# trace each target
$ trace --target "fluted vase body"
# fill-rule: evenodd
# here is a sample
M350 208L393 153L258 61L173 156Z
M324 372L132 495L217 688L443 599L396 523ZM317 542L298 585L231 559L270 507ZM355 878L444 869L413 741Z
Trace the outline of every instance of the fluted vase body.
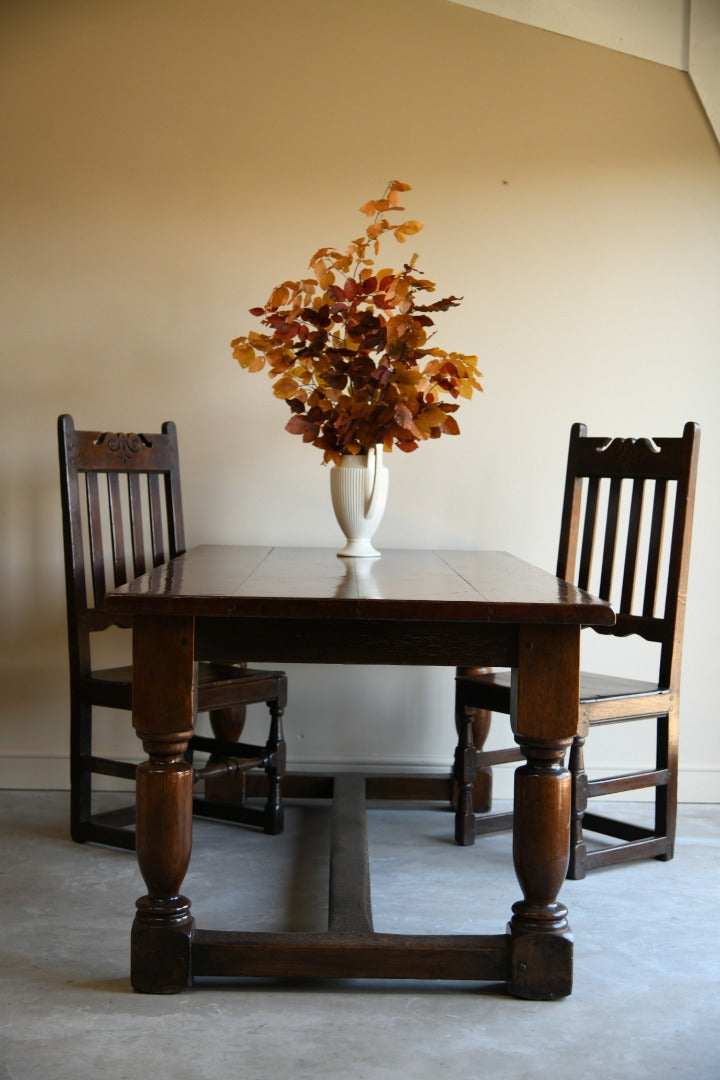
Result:
M353 558L377 558L381 554L372 546L372 539L381 521L386 505L389 475L382 459L383 446L379 445L370 449L367 455L344 455L339 464L331 469L330 478L332 504L338 522L347 542L338 555Z

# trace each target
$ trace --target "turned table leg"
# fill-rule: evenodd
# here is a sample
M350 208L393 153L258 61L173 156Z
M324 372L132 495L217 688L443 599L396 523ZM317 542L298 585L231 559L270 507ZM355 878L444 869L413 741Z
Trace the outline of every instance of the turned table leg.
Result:
M138 766L136 782L136 845L138 862L148 893L138 900L131 941L131 979L134 990L149 993L174 993L188 986L191 980L191 942L193 926L189 900L179 893L191 856L193 767L183 759L192 730L196 690L193 657L193 622L190 618L137 618L133 633L133 724L149 758Z
M509 992L518 997L545 1001L571 994L573 945L565 906L557 899L568 868L571 801L571 780L563 758L577 730L579 694L579 626L529 626L520 628L518 666L513 675L512 714L515 738L527 760L515 773L513 857L524 899L515 903L509 929L513 939Z

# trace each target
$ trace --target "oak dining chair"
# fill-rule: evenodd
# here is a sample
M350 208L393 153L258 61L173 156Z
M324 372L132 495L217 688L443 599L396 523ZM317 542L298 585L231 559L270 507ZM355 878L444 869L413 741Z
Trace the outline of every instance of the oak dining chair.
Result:
M93 776L99 775L134 782L136 763L95 753L93 746L93 712L99 707L128 712L132 706L132 667L95 668L92 661L93 641L118 620L103 609L104 594L183 552L185 543L176 426L166 421L160 433L145 434L76 430L71 415L59 416L58 432L70 675L70 737L71 833L73 840L134 849L134 806L101 813L94 810ZM243 663L199 663L197 712L209 712L212 736L194 734L189 745L188 760L198 751L208 755L205 764L194 770L198 789L192 805L196 814L260 827L270 835L283 831L281 781L286 763L282 721L287 699L287 681L284 672L249 668ZM266 704L271 716L265 744L241 742L247 705ZM261 807L246 798L245 777L250 770L265 770L267 794Z
M667 860L673 857L677 807L680 673L700 432L698 424L686 423L681 437L627 438L590 437L584 424L574 424L570 436L556 575L612 603L616 613L615 626L592 629L619 639L638 634L658 651L657 680L639 680L622 675L580 672L579 731L572 744L568 762L572 783L571 845L568 878L583 878L589 869L645 857ZM456 841L472 845L476 834L508 827L512 814L475 814L471 791L478 769L488 774L496 763L523 760L517 747L494 751L483 750L492 714L511 712L511 672L458 668L456 675L456 724L459 735L454 774L460 796L456 816ZM654 725L653 764L618 775L589 779L585 763L585 741L592 728L634 722ZM652 827L587 811L589 798L654 788L654 823ZM610 839L587 845L586 832Z

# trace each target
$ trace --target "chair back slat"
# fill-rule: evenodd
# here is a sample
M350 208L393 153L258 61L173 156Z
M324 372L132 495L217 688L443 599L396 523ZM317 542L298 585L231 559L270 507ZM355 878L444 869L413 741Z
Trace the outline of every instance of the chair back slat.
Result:
M120 476L116 473L109 473L107 477L110 527L113 562L113 582L116 587L128 580L128 574L126 558L120 483Z
M153 567L159 565L166 561L163 531L159 478L157 474L150 474L147 478L148 491L152 556Z
M678 684L700 432L697 424L687 423L681 438L651 438L613 439L588 437L585 425L575 424L571 432L557 569L557 575L613 603L618 616L615 628L600 630L622 636L633 633L661 644L660 681L667 688ZM592 559L595 533L602 532L602 559L598 574L593 572ZM614 574L618 553L623 552L621 572ZM579 566L575 566L580 528L581 532Z
M640 479L635 479L632 484L632 493L628 526L623 578L620 605L620 610L624 612L632 612L633 600L638 564L638 556L640 540L645 482Z
M583 530L581 547L580 564L578 575L578 583L581 588L588 590L592 567L594 547L599 487L599 479L593 478L588 485L587 496L583 521ZM579 522L579 516L575 519Z
M98 477L96 473L91 473L86 476L86 489L89 551L90 553L91 577L94 602L93 606L98 606L98 597L103 597L106 591L105 582L105 566L100 499Z
M655 487L650 533L643 605L643 615L651 618L656 606L656 602L660 568L660 560L665 529L665 516L667 489L667 480L657 480Z
M615 477L611 480L607 504L607 509L603 547L603 553L600 583L598 593L602 599L609 600L612 592L613 575L617 540L621 485L619 478ZM597 482L598 477L592 480Z
M58 428L71 678L89 672L89 632L112 624L114 619L102 610L105 593L183 551L184 541L176 427L168 421L157 434L124 434L76 430L70 416L59 417Z
M131 473L128 477L130 516L130 525L133 561L134 570L137 576L144 574L148 569L145 557L145 545L143 519L143 505L139 473Z

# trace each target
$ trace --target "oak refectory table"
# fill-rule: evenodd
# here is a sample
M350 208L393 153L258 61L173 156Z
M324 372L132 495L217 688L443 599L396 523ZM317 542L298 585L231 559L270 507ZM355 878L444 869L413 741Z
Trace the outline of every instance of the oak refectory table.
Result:
M138 900L132 932L131 977L135 990L151 993L180 992L199 976L421 979L500 981L518 998L551 999L570 994L572 983L572 941L565 906L557 899L569 861L570 779L563 760L578 725L580 625L612 625L615 615L608 604L504 552L387 550L376 560L339 559L331 549L204 546L190 551L106 595L105 609L133 620L133 724L148 756L137 772L137 858L148 892ZM195 660L286 663L502 666L513 668L513 732L526 760L515 775L513 858L521 891L506 932L491 936L386 934L373 931L364 815L365 780L352 774L334 778L328 930L313 932L259 933L199 930L181 888L191 855L193 769L183 758L193 729Z

